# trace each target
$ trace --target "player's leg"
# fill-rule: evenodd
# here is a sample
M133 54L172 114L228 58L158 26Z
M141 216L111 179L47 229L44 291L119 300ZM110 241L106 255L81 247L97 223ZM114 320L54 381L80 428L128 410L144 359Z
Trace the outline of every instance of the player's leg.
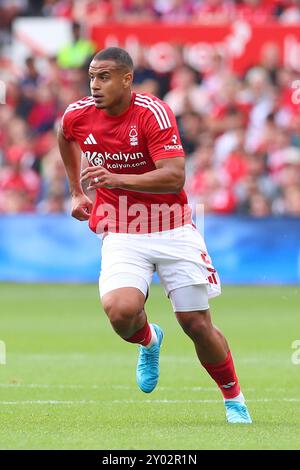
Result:
M177 319L185 333L190 337L194 344L199 361L219 387L223 396L226 409L227 420L232 423L251 423L251 419L245 403L244 397L241 391L232 356L226 339L219 329L212 324L210 312L208 305L208 297L206 285L196 285L194 286L181 287L170 292L170 297Z
M145 257L141 257L141 252L139 249L138 239L133 242L128 234L110 233L103 239L102 246L102 261L101 272L99 280L99 288L101 300L105 311L115 331L124 339L128 340L136 335L131 342L134 342L145 345L150 337L149 327L144 309L144 305L152 278L153 266Z
M229 349L227 341L221 331L216 326L212 324L209 307L207 309L195 311L183 311L185 312L176 311L176 316L179 323L184 331L194 342L197 355L201 363L215 363L224 361L228 355ZM186 291L190 292L190 287L184 288L185 287L179 289L181 293L175 292L179 290L173 291L170 295L172 298L177 297ZM194 292L199 289L206 289L205 285L200 286L191 286Z
M157 269L165 290L171 301L178 320L184 330L194 343L199 360L221 389L225 402L227 418L229 422L252 422L244 403L244 399L241 393L232 358L228 344L222 333L212 323L209 310L208 298L216 296L221 293L220 283L218 275L212 264L203 239L198 231L193 226L185 226L179 229L175 229L169 238L168 245L161 243L161 256L157 263ZM231 403L233 403L234 411L231 410Z
M109 234L105 239L102 246L102 268L99 283L100 294L103 306L114 329L124 340L139 345L139 356L136 374L137 382L142 391L149 393L154 389L157 384L159 375L159 351L163 336L161 329L156 325L148 323L144 307L152 277L154 267L147 255L147 250L143 244L143 236L137 237L121 234Z
M154 324L149 324L147 318L144 308L144 304L146 299L145 295L141 290L131 287L126 287L113 290L103 295L102 300L103 307L110 321L113 328L119 336L128 342L138 344L140 349L136 373L137 382L141 390L149 394L156 387L159 376L159 353L163 337L163 333L159 326ZM116 284L119 282L115 279Z
M106 313L113 328L118 335L124 339L128 339L133 335L144 328L147 323L148 325L146 314L144 309L145 297L142 291L137 288L131 287L125 287L112 290L108 292L101 297L102 304L105 312ZM116 280L112 277L111 282L112 286L115 284ZM148 328L145 336L148 337L149 332ZM144 342L144 337L141 343Z

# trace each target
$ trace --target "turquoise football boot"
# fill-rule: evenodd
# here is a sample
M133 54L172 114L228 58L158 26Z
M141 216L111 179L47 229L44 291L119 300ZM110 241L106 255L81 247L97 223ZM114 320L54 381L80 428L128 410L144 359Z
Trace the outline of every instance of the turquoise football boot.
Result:
M158 343L152 345L148 350L145 346L140 346L140 350L139 355L136 372L136 377L137 383L141 390L145 393L149 393L153 391L156 386L158 382L159 374L159 359L160 347L162 342L163 336L163 332L159 326L153 323L152 325L155 331L158 339Z
M225 400L224 402L226 410L226 416L228 423L233 423L250 424L253 423L246 405L241 403L237 401Z

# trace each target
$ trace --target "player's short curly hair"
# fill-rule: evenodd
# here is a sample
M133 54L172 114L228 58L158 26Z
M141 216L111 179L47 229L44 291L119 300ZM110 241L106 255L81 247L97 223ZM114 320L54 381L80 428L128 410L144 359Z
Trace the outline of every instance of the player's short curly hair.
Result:
M133 62L131 57L126 50L116 47L110 47L100 51L94 56L93 60L112 60L116 63L118 67L127 69L131 71L132 71L134 67Z

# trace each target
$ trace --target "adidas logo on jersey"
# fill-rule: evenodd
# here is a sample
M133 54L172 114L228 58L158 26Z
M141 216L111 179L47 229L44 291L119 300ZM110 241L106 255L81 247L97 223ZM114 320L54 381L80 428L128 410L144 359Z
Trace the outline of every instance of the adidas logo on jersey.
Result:
M84 142L84 144L97 144L97 142L93 135L93 134L90 133L89 135Z

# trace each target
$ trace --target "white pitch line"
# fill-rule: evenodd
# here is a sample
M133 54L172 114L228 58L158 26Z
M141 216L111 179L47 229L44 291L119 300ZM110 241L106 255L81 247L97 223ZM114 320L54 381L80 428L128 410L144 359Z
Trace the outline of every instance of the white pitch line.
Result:
M21 358L22 362L27 361L42 361L40 362L49 361L66 361L75 362L76 364L83 363L90 360L90 358L97 359L100 365L102 363L106 364L107 360L107 355L104 356L100 353L63 353L59 354L55 353L51 354L26 353L21 354L17 353L11 353L10 356L17 359ZM288 367L292 365L289 357L272 357L268 358L254 357L242 357L238 359L237 363L251 366L259 363L262 366L278 364ZM170 363L178 365L197 363L197 360L195 356L185 357L180 357L172 355L161 356L161 362L166 364ZM110 363L118 364L124 362L123 356L112 354L108 356Z
M116 385L90 385L68 384L0 384L0 388L12 388L16 389L21 388L26 388L30 389L34 388L49 389L85 389L105 390L109 389L122 390L136 390L136 386ZM219 393L219 389L216 387L191 387L185 386L176 388L176 392L180 391L197 392L210 392ZM157 389L159 391L174 391L174 387L162 386L163 387L158 386ZM257 390L254 388L243 388L244 391L250 392L254 392ZM280 389L275 388L273 389L266 389L266 391L280 391ZM283 389L281 391L285 392L287 390Z
M221 400L215 400L211 399L203 400L172 400L164 399L162 400L95 400L80 400L76 401L68 400L39 400L31 401L33 400L15 401L0 401L0 405L36 405L84 405L109 403L116 404L160 404L210 404L221 403ZM251 399L247 400L247 403L272 402L300 402L300 398L280 398L276 399L270 398L262 398L258 399Z
M108 389L125 390L134 390L137 388L135 386L115 385L89 385L67 384L0 384L0 388L12 388L16 389L21 388L26 388L30 389L34 388L49 389L94 389L104 390ZM219 392L218 387L181 387L176 389L176 391L181 391L204 392ZM161 391L174 391L174 387L158 387L157 389ZM244 388L244 390L255 391L252 387L251 389Z
M25 400L23 401L2 401L1 400L0 405L31 405L35 404L42 405L80 405L93 404L97 403L97 401L91 400L68 401L52 400L37 400L35 401Z
M201 403L219 403L223 401L220 399L210 399L188 400L175 400L163 399L161 400L141 400L143 401L135 400L114 400L111 402L116 403L135 403L133 404L142 403L150 403L148 404L155 403L196 403L194 404ZM249 402L272 402L276 401L283 402L281 401L288 402L300 402L300 398L284 398L280 399L266 398L260 398L258 399L250 399L246 400L247 404ZM102 403L104 402L106 401L102 401Z
M35 388L48 389L80 389L85 390L89 389L94 390L105 390L109 389L120 390L129 390L133 391L136 390L136 386L116 385L112 385L108 384L104 385L90 384L92 385L68 384L47 384L43 383L39 384L35 383L31 383L25 384L19 383L1 384L0 382L0 388L17 389L22 389L26 388L31 389ZM219 393L219 389L216 387L187 386L175 388L170 386L158 386L157 389L159 391L170 391L207 392L212 392ZM266 392L281 392L285 393L287 389L283 388L268 387L263 389ZM251 387L244 387L242 391L252 392L256 392L258 389Z
M16 388L14 389L23 388L28 388L30 389L35 388L48 389L52 388L61 389L84 389L88 388L93 389L104 389L108 387L103 386L99 386L95 385L89 386L70 384L0 384L0 388ZM127 386L119 386L123 389L129 389L129 387ZM115 388L115 386L110 386L110 388Z

